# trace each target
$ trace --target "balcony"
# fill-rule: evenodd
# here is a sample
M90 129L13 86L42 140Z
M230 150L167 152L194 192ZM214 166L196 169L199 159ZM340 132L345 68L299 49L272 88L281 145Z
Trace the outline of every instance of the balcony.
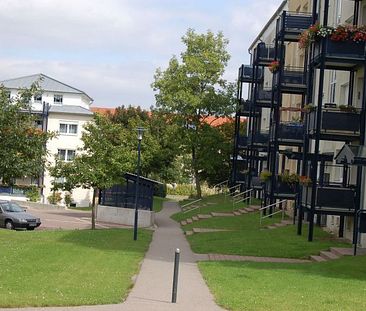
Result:
M307 80L306 78L307 74L304 68L296 67L291 67L287 66L282 71L280 70L274 73L274 86L282 92L292 94L304 94L307 90L307 86L306 84Z
M316 189L315 206L315 210L328 214L334 215L341 214L353 214L355 207L355 190L351 188L342 187L338 186L318 186ZM302 186L302 197L301 202L303 207L310 208L311 206L312 186L311 185L307 186Z
M359 65L363 65L366 59L365 46L365 42L355 42L351 40L345 41L333 41L328 38L323 38L322 40L315 42L314 57L312 61L315 67L320 67L321 63L321 51L322 45L325 45L325 69L350 70Z
M251 134L248 135L248 145L252 145L254 148L265 149L266 149L268 144L269 138L269 132L258 132L253 135L253 140Z
M297 42L300 34L311 26L313 23L312 15L308 13L302 13L283 11L282 15L277 21L277 27L279 39L283 37L284 41L293 42Z
M330 108L323 108L321 114L320 139L334 141L355 141L359 139L360 135L361 114L360 111L350 112L342 111L338 109ZM313 139L316 134L316 123L317 111L313 111L308 114L308 129L310 137Z
M248 143L248 137L246 136L238 136L237 139L237 148L239 149L243 149L247 147Z
M273 45L265 44L264 42L260 42L257 46L254 51L254 64L258 65L265 66L269 65L274 59L275 55L275 49Z
M239 110L236 112L241 116L248 116L246 117L255 116L259 116L261 111L259 107L251 107L253 106L251 101L247 100L241 100L240 107L239 105Z
M262 68L258 68L258 75L254 80L255 71L253 74L253 66L249 65L242 65L239 69L239 80L240 82L249 83L258 83L262 81L263 79L263 72Z
M273 192L275 198L282 199L294 199L298 196L299 188L298 184L291 184L284 182L281 180L281 176L275 176L275 182ZM271 178L266 184L266 190L267 194L270 194L271 190Z
M269 91L261 89L257 89L255 100L255 104L254 102L255 107L269 108L271 107L272 95L272 91Z
M279 145L294 146L301 146L303 145L304 135L304 124L299 122L284 122L279 124L277 131L277 137ZM273 125L271 133L271 141L275 140L274 125Z

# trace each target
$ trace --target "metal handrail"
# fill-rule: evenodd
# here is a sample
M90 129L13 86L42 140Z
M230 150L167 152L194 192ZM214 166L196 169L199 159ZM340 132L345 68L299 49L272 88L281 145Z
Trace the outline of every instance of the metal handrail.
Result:
M239 184L237 185L236 185L232 187L228 188L228 192L225 194L225 198L226 197L231 194L231 191L229 190L240 188L240 184Z
M201 201L202 199L203 198L199 199L198 199L188 203L182 206L181 205L181 210L182 210L188 206L192 205L193 204Z
M235 205L236 204L249 200L249 205L251 201L251 193L253 190L254 189L250 189L248 190L247 190L236 195L232 197L233 199L232 204L233 202L233 209ZM250 194L244 198L240 197L243 195L247 194L248 193ZM240 196L239 200L235 200L235 199Z
M282 213L282 220L284 220L284 216L285 210L283 209L265 216L263 216L263 210L265 210L271 207L287 202L287 199L280 201L266 206L259 209L260 213L260 227L262 224L262 220L266 218L272 217L272 216L277 214Z
M225 180L225 181L219 183L213 186L215 193L217 190L217 193L219 193L222 185L226 185L227 186L229 180ZM219 189L216 189L217 188Z

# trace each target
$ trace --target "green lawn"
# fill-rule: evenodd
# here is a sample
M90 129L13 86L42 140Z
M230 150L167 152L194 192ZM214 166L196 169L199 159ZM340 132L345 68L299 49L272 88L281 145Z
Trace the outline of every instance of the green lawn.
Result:
M337 260L320 263L302 264L287 264L236 262L200 262L199 267L217 302L226 309L235 311L244 310L261 310L284 311L301 310L324 311L342 310L357 311L366 310L366 256L347 257Z
M132 285L131 277L138 272L139 266L151 240L152 231L139 230L139 238L137 242L133 240L133 230L108 229L110 230L40 231L29 232L0 230L0 293L0 307L54 306L108 304L121 302L127 295Z
M89 207L71 207L68 209L73 210L88 211L91 211L91 207L87 206Z
M184 212L180 212L172 215L172 219L179 221L189 218L198 214L208 214L211 212L228 212L245 207L247 207L247 203L242 203L236 204L233 208L233 205L231 197L226 198L222 194L216 195L205 197L199 202L193 205L202 207L191 211ZM192 200L184 200L178 203L182 206L187 203L192 202ZM252 199L252 204L260 205L260 201L256 199Z
M259 227L259 213L251 213L233 217L216 217L200 221L183 227L185 230L189 230L193 227L202 228L221 228L233 231L224 232L206 233L195 234L187 237L192 249L196 253L213 253L243 255L276 257L295 258L306 258L311 255L318 254L320 250L325 250L331 247L351 247L348 243L340 242L328 233L316 227L314 233L314 242L307 242L307 225L303 226L303 235L299 237L296 233L296 226L289 226L270 230ZM279 215L272 219L267 219L265 223L275 222L280 220Z

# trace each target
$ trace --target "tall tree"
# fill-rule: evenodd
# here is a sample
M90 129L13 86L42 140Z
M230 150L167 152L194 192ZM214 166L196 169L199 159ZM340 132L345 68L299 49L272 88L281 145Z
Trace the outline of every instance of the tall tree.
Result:
M221 32L215 34L209 31L205 34L197 34L190 28L181 40L187 46L185 51L181 53L180 60L175 56L172 57L166 70L157 69L152 86L157 93L155 96L157 107L163 111L170 113L178 124L183 152L191 153L191 166L196 185L197 196L201 197L200 174L203 168L201 168L198 149L206 142L199 137L205 136L208 129L205 119L210 116L225 116L230 114L234 111L235 103L234 97L235 87L222 78L230 56L226 50L228 42Z
M95 229L95 213L96 199L100 189L108 188L117 183L123 183L125 173L134 169L137 156L135 151L136 147L129 137L128 132L122 125L113 123L106 117L99 115L95 115L94 121L85 126L85 130L82 136L83 146L79 151L75 158L72 162L65 162L57 160L55 165L50 168L51 176L55 177L55 180L60 177L64 177L64 183L54 183L53 187L55 191L59 189L69 191L76 187L93 188L92 215L92 229Z
M0 177L3 184L12 184L14 179L28 176L35 177L39 177L43 170L47 155L46 144L47 140L54 136L54 133L48 133L36 127L36 122L37 116L32 113L31 99L35 93L39 91L38 84L33 84L29 89L25 89L20 91L17 97L12 99L8 90L0 85Z

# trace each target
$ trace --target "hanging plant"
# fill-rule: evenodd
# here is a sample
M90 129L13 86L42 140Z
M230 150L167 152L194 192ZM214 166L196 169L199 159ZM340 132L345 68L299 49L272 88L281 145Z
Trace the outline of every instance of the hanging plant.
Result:
M279 69L280 65L279 61L272 61L269 65L269 67L268 67L271 73L276 73Z
M310 177L306 176L299 176L299 184L305 186L310 186L312 183L312 181Z
M338 107L340 111L352 113L356 113L357 111L357 109L353 106L343 105L339 105Z
M269 170L265 170L261 172L259 177L262 182L265 182L269 180L272 175L271 172L267 171Z

